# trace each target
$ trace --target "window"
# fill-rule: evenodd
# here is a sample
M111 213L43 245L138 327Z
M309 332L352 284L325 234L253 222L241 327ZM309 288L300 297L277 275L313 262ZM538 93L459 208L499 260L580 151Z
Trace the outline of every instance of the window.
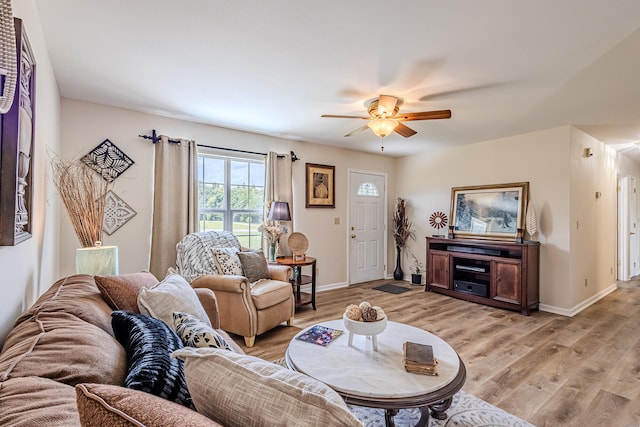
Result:
M360 185L358 189L357 194L359 196L370 196L379 197L379 194L378 189L375 185L375 184L367 182Z
M265 159L229 157L204 151L198 154L199 231L229 231L238 237L241 245L256 249L261 247L262 235L257 230L262 221L263 213L265 178Z

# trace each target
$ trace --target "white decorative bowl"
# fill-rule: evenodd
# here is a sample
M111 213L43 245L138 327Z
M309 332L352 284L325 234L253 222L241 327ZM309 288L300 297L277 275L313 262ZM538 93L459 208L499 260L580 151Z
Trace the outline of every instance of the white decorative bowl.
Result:
M343 321L346 329L350 332L357 335L374 336L378 335L386 329L387 323L387 319L386 315L383 319L376 321L372 322L356 321L350 319L343 315Z

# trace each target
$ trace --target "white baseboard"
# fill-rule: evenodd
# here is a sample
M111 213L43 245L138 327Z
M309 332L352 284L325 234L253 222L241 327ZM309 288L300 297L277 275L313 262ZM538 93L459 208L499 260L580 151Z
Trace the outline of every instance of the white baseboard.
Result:
M339 282L341 283L326 284L322 285L317 285L316 288L316 293L335 289L344 288L349 286L348 283L344 282ZM301 291L306 292L311 292L311 286L312 285L309 284L301 286Z
M615 283L582 302L570 309L567 309L559 307L543 304L539 304L539 310L569 317L573 317L580 312L606 296L617 289L617 285Z

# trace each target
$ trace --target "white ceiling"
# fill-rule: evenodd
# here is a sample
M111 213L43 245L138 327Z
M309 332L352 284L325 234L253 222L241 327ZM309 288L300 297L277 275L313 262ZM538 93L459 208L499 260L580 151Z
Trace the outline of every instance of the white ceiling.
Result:
M321 114L366 115L366 102L382 93L402 98L401 112L452 109L452 119L405 122L419 134L407 139L395 134L385 138L385 155L398 156L498 138L563 125L574 125L630 154L640 152L632 143L640 139L640 0L544 0L526 1L500 0L344 0L340 2L300 0L249 1L193 0L36 0L61 96L236 129L371 152L380 152L380 140L369 131L347 138L342 136L364 124L361 120L320 118Z

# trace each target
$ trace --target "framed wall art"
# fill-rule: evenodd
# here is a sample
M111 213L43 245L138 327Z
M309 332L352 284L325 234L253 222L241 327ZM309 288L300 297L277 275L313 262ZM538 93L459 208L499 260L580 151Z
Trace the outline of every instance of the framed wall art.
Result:
M10 110L1 116L0 171L0 246L13 246L32 237L33 211L33 171L35 115L35 60L21 20L14 17L14 23L16 35L17 81L13 102Z
M335 166L322 165L318 164L306 163L306 195L305 199L307 208L319 207L324 208L335 208Z
M516 240L521 238L524 226L526 203L528 199L528 182L487 185L452 188L451 199L451 218L450 233L456 238L473 238L503 240Z

